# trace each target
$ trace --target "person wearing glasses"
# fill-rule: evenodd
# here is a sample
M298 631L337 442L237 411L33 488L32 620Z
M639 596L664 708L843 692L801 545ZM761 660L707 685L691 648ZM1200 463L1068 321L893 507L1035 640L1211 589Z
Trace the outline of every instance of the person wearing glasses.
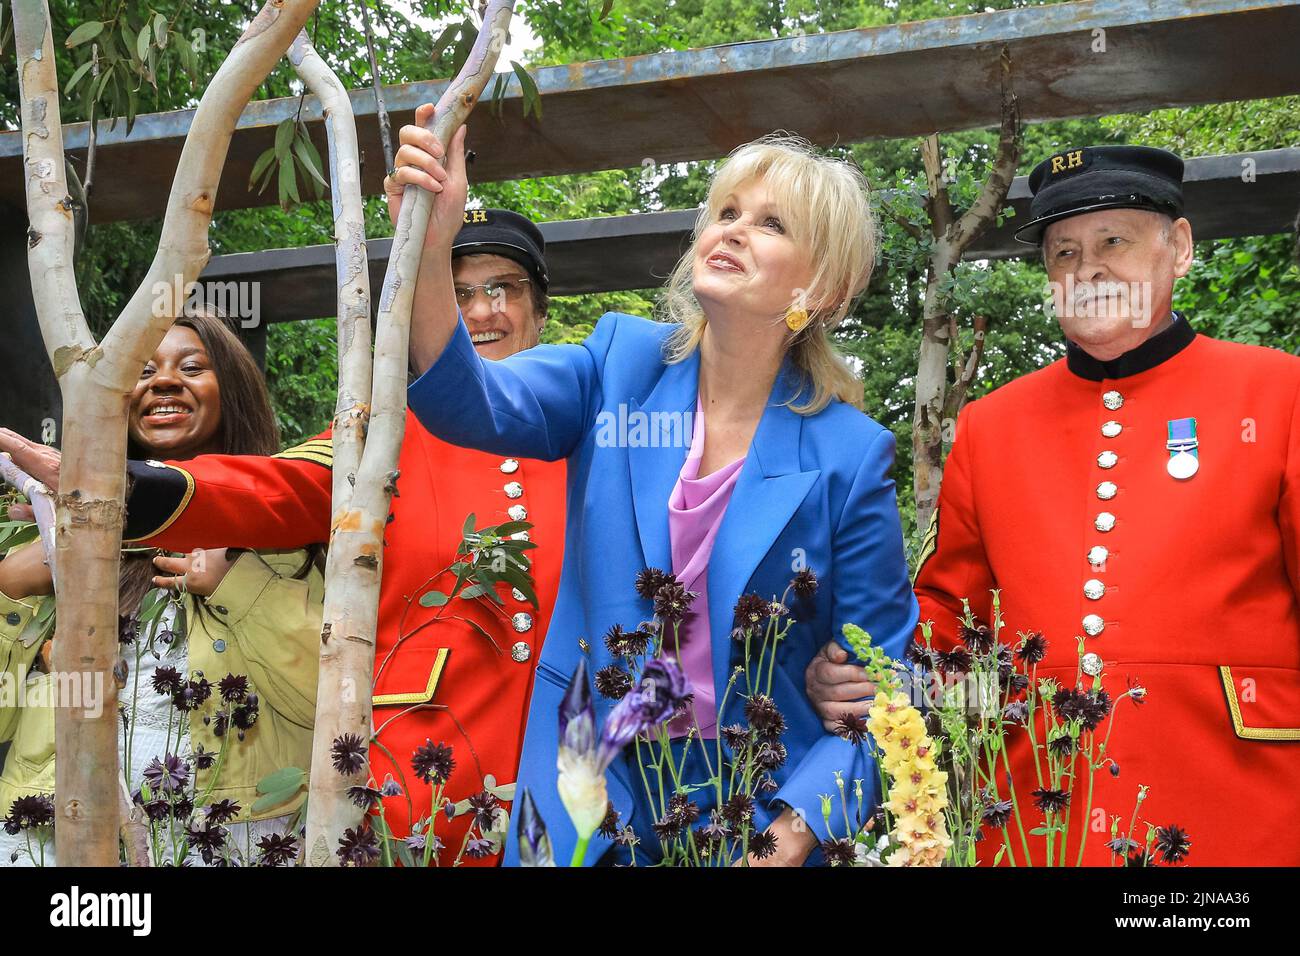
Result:
M433 862L443 865L495 865L500 859L500 845L482 837L491 825L469 834L471 821L504 815L511 804L496 797L515 781L533 676L558 590L565 522L565 464L465 449L437 439L408 414L398 467L400 475L385 539L373 689L375 739L370 746L370 787L381 792L386 823L418 858L423 830L411 826L435 813ZM182 462L131 462L126 539L175 552L209 547L292 548L329 540L331 513L332 434L328 431L275 458L207 454ZM489 362L536 346L548 312L548 274L541 231L525 217L500 208L467 210L453 246L455 295L471 331L474 351ZM435 589L450 595L463 526L472 513L477 528L521 520L533 526L520 533L538 547L529 550L536 606L519 590L500 588L500 605L482 597L426 608L419 597ZM440 745L451 748L452 769L441 793L452 805L477 797L486 811L448 817L431 806L433 789L411 762L419 751L422 767L437 765ZM57 484L57 473L40 472L43 448L11 434L0 434L0 446L37 477ZM405 165L385 181L391 216L395 223L404 185L415 171ZM412 341L424 339L418 314L413 319ZM413 368L419 374L428 368L414 348Z
M499 360L538 344L548 311L548 279L541 251L545 243L536 225L522 215L503 209L468 209L453 248L455 298L469 325L471 338L479 355L486 360Z

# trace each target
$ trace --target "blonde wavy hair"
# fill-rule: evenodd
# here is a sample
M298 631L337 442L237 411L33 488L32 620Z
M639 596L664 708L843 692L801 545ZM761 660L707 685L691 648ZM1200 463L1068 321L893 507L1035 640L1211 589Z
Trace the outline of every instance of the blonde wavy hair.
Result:
M803 299L822 307L805 306L812 319L799 333L790 333L787 348L796 367L804 373L807 382L789 403L792 410L809 416L823 410L834 397L860 409L864 392L861 382L828 335L845 318L854 297L867 287L877 256L877 223L869 201L869 185L862 171L848 162L818 154L806 139L778 131L737 148L713 177L706 200L697 217L691 245L672 272L656 309L660 319L679 325L666 344L665 358L670 364L683 361L698 349L707 321L693 291L694 261L700 234L719 216L725 198L744 184L760 180L770 188L790 236L807 250L817 270Z

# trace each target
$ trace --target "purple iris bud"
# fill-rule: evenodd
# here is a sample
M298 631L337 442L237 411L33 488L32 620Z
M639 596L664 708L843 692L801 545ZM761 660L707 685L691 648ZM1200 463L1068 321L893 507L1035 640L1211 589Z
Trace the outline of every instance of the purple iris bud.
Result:
M593 751L595 744L595 711L588 679L586 657L580 659L564 695L559 711L559 728L560 746L582 755Z
M530 792L525 788L520 799L517 831L519 839L520 861L522 866L555 866L552 849L545 825L537 809Z

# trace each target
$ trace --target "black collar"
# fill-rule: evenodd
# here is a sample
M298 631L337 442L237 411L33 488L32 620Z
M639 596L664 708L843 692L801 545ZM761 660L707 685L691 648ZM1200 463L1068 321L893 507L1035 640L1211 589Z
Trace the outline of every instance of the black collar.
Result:
M1197 334L1185 317L1175 312L1172 325L1135 348L1112 360L1103 362L1093 357L1072 341L1067 341L1067 364L1070 371L1079 377L1092 381L1123 378L1146 371L1163 363L1181 351L1193 341Z

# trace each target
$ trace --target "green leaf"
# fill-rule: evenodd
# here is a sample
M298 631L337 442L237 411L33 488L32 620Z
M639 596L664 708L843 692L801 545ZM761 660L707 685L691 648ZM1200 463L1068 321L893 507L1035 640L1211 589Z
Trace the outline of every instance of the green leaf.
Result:
M111 62L121 58L121 53L118 49L115 35L111 32L106 32L101 37L99 41L101 55Z
M127 22L123 21L120 30L124 49L130 57L137 60L137 34Z
M70 33L65 42L65 47L72 48L97 37L104 30L104 23L99 21L88 21L81 24Z
M445 27L435 40L432 47L433 51L433 62L435 66L439 65L441 60L446 54L452 38L460 28L461 24L457 23L453 23Z
M531 522L521 520L519 521L510 521L491 529L492 533L502 538L506 538L513 534L523 531L531 530L534 526Z
M503 96L505 89L505 73L497 73L494 82L490 97L490 112L495 116L499 117L502 115L503 101Z
M539 608L539 603L534 590L533 584L526 574L515 568L508 568L503 575L509 584L524 594L526 600L536 608Z
M447 604L449 599L447 595L440 591L433 590L426 593L419 598L419 605L427 608L443 606Z
M32 616L19 634L18 639L24 646L29 648L40 644L53 631L55 624L53 617L56 602L50 597L43 601L36 614Z
M106 70L101 73L97 81L93 81L91 85L93 89L91 96L92 100L97 101L101 100L104 91L107 85L114 76L114 70Z
M471 600L477 597L495 593L492 589L490 585L481 582L474 584L463 591L460 595L460 597L467 600Z
M127 89L127 111L126 115L127 125L127 137L131 133L138 110L138 98L136 90L128 84Z
M257 799L250 808L251 812L255 814L270 810L293 799L301 790L301 785L267 793Z
M402 863L404 867L412 868L417 865L410 849L406 844L404 840L394 838L390 838L394 849L399 859Z
M465 63L478 35L478 30L471 21L467 19L461 23L459 38L454 48L452 65L454 73L459 71Z
M145 23L138 35L136 39L135 50L138 57L142 62L146 59L151 41L151 24Z
M324 187L328 186L321 172L320 166L321 162L319 154L310 140L301 136L296 138L293 145L294 153L314 180Z
M93 60L88 60L74 71L64 89L64 95L68 96L72 90L77 84L89 71L93 64Z
M292 162L286 162L282 161L279 168L278 190L279 202L283 205L287 205L287 199L291 198L295 203L301 202L297 187L295 170Z
M263 176L267 171L276 157L274 148L268 148L256 160L249 179L249 189L252 190L257 180ZM262 187L264 190L265 182Z
M463 524L462 531L462 538L465 538L474 532L476 517L474 513L470 513Z
M156 13L153 25L153 31L156 43L159 49L164 49L167 44L169 34L168 30L166 17L160 13Z
M524 116L528 116L531 110L540 121L542 115L541 101L539 92L533 79L525 68L517 62L512 62L512 68L520 81L523 98Z
M0 552L6 552L38 539L39 531L35 523L21 522L13 522L10 530L0 533Z
M145 610L143 606L138 618L140 624L145 624L150 623L158 619L163 612L167 604L166 600L157 600Z
M289 156L295 131L295 123L291 117L279 123L276 129L274 152L277 158L282 162Z
M491 793L499 799L503 801L513 801L517 785L514 783L501 786L489 786L485 788L487 792Z
M292 788L296 789L301 787L306 780L308 774L305 770L293 767L287 767L274 771L257 782L256 787L258 793L267 794Z

